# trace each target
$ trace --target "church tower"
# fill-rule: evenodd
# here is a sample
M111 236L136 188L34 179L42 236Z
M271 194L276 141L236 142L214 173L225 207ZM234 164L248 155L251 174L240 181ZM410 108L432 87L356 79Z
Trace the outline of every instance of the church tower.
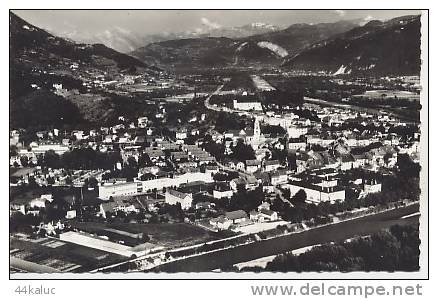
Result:
M260 138L261 134L260 124L258 119L259 118L255 117L254 124L254 139L258 140Z
M264 142L264 137L261 133L260 123L259 118L255 117L254 122L254 128L253 135L251 139L250 144L255 151L260 145L260 144Z

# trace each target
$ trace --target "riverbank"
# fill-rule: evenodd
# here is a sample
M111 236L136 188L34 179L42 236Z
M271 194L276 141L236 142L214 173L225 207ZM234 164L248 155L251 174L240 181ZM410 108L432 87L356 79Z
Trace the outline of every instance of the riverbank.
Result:
M152 271L161 272L202 272L229 266L239 263L282 253L296 249L323 243L340 241L360 235L366 235L377 232L382 229L386 229L396 224L411 225L418 223L419 216L401 219L401 217L418 212L419 204L417 203L411 205L378 213L315 228L298 233L294 233L234 247L185 258L166 263L152 269Z

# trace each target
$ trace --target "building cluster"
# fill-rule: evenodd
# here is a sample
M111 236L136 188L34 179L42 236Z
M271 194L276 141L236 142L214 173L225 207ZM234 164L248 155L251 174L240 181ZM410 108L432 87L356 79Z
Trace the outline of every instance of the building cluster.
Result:
M27 133L23 130L11 130L10 135L11 153L10 157L11 175L11 185L26 185L32 181L38 185L63 187L72 186L94 190L96 200L92 213L106 219L115 215L143 215L146 222L164 208L171 206L180 209L184 218L195 223L203 218L202 226L217 230L278 221L280 211L272 210L269 203L278 197L287 202L303 193L306 202L314 204L344 201L348 195L346 189L353 189L362 197L382 190L381 175L397 166L398 154L408 154L414 162L419 160L419 127L417 123L405 122L388 113L372 114L365 109L359 111L348 107L328 106L307 103L298 108L278 110L274 105L263 106L254 97L240 98L232 103L236 117L245 116L247 127L239 130L227 130L219 132L212 125L206 130L196 126L197 122L206 122L205 113L177 126L165 126L159 129L148 114L129 121L122 115L114 126L72 131L56 129L36 132L35 137L26 143ZM228 207L237 193L254 191L259 189L264 193L263 205L252 211L236 210ZM50 205L49 198L38 196L11 200L11 213L34 214ZM86 155L104 155L105 164L86 163L77 169L64 169L68 155L81 150L87 151ZM64 209L67 219L79 216L73 205L78 202L77 195L75 200L66 202ZM156 119L166 124L168 115L167 107L158 102ZM273 88L266 81L257 76L252 78L256 87L262 91ZM133 86L143 79L137 77L123 76L123 84ZM360 170L374 175L350 177L354 170ZM236 155L238 149L253 153L250 157ZM279 134L263 133L266 128L276 128ZM55 85L56 90L62 91L62 85Z

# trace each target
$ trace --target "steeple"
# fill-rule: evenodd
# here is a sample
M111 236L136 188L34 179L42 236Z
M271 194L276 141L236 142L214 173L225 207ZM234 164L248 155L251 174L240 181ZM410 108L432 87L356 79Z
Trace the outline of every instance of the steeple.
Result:
M257 117L255 117L254 124L254 137L255 139L259 139L261 134L260 125L259 121Z

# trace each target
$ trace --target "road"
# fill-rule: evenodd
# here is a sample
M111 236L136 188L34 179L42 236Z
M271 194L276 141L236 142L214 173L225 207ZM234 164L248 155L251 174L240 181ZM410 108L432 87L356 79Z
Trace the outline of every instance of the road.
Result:
M233 248L192 257L161 265L153 270L161 272L204 272L268 256L283 253L288 251L322 243L342 241L355 236L368 235L390 227L395 224L408 225L416 224L419 220L419 215L406 218L401 217L417 213L420 205L416 204L405 207L373 215L363 217L335 224L313 229L300 233L292 234L258 242L248 244Z
M211 105L209 101L210 99L213 95L217 95L221 91L224 86L225 85L222 85L218 87L216 91L211 94L205 99L204 104L207 109L219 112L236 113L240 115L246 115L251 117L255 117L255 116L260 114L264 114L265 113L258 112L256 113L247 111L239 110L234 109L222 106L217 106Z
M221 91L224 86L224 84L222 84L211 94L205 99L204 104L206 108L211 110L218 111L218 112L223 110L222 109L218 107L216 107L210 104L209 101L213 95L216 95Z

